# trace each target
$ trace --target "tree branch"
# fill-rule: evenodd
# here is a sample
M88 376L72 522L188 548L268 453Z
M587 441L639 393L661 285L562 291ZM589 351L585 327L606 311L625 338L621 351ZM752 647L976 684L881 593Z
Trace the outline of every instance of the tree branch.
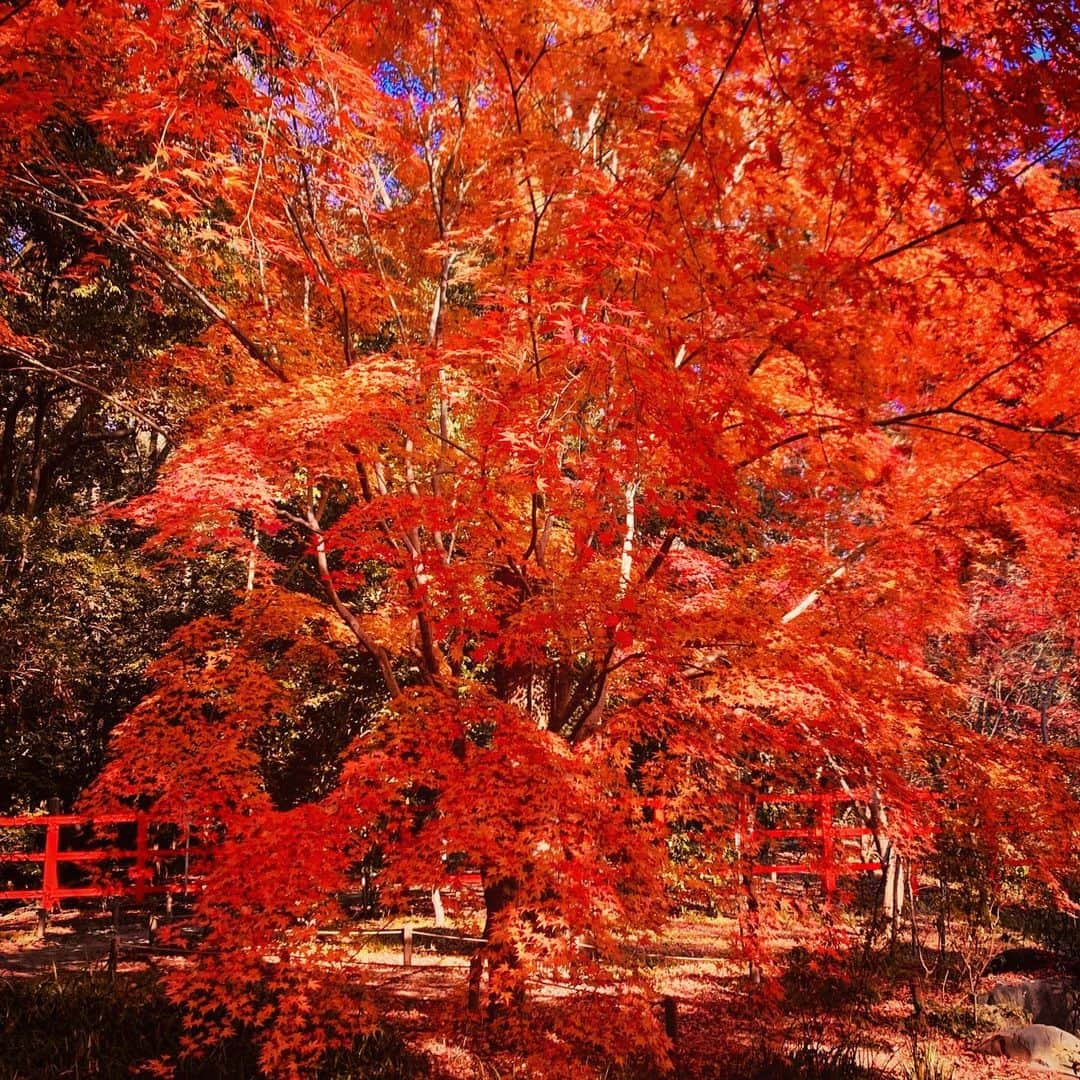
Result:
M0 344L0 356L7 354L26 367L52 376L91 393L141 422L144 426L158 434L171 444L171 438L168 431L145 413L90 382L47 364L28 353L10 345Z
M388 652L366 633L355 615L342 600L330 573L322 527L314 509L309 506L304 519L287 512L282 514L295 522L302 522L309 531L313 541L319 576L334 609L346 624L358 642L375 661L391 696L400 696L401 688L393 671Z
M114 226L93 214L86 206L87 200L80 190L81 202L67 198L47 188L24 167L27 176L16 178L23 184L68 207L74 213L64 214L42 200L38 204L41 211L58 220L64 221L91 234L104 234L119 246L151 263L156 269L175 284L216 321L225 327L251 357L282 382L289 381L272 348L265 348L257 343L241 329L235 321L178 268L141 238L127 225ZM68 178L78 191L77 183Z
M727 57L688 134L685 144L661 189L654 198L658 203L671 188L696 138L701 134L708 112L732 66L758 10L758 0L751 0L750 7L737 35L736 39Z
M0 28L35 1L34 0L21 0L8 12L0 17Z

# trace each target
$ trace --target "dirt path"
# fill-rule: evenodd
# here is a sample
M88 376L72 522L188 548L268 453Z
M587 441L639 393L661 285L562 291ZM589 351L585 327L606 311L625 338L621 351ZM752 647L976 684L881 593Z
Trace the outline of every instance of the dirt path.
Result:
M49 918L44 939L39 935L37 914L34 909L20 909L0 917L0 977L30 977L51 972L75 973L102 970L108 965L114 935L112 914L108 912L62 911ZM142 970L146 965L145 955L139 956L139 950L146 951L149 945L148 921L144 917L141 921L122 920L116 933L118 970Z

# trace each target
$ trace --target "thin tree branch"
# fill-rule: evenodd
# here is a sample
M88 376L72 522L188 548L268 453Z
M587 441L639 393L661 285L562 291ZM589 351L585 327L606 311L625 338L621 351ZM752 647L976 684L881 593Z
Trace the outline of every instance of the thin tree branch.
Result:
M734 62L758 10L758 0L752 0L750 7L737 35L736 39L726 59L689 132L682 150L661 189L654 198L658 203L671 188L694 142L701 133L709 110Z
M911 239L875 256L868 261L868 265L874 265L933 240L962 226L982 220L979 216L965 215L947 224ZM994 199L1011 184L1018 180L1029 171L1054 154L1058 149L1075 136L1077 132L1074 128L1057 140L1021 168L1001 181L994 189L975 202L974 207L981 208Z
M82 198L81 202L67 198L47 188L24 167L27 175L16 179L42 195L66 206L78 216L62 213L43 201L38 204L42 211L52 217L62 220L91 234L99 233L107 236L124 249L141 256L175 284L215 320L223 325L244 348L248 354L282 382L289 381L272 348L265 348L257 343L241 329L235 321L178 268L141 238L126 224L114 226L93 214L86 205L88 201L74 181L68 178Z
M342 600L332 578L328 564L325 542L321 524L314 508L308 507L304 520L286 511L279 510L282 516L304 525L308 530L312 539L320 578L334 609L349 628L358 642L375 661L391 696L398 697L402 690L393 671L388 652L366 633L356 616Z
M12 9L0 18L0 28L35 1L33 0L21 0L21 2L17 3Z
M1015 356L982 375L956 396L949 404L950 409L954 408L966 397L975 391L980 386L1009 367L1025 358L1041 346L1072 325L1072 319L1065 321L1050 331L1046 332Z
M0 355L9 355L27 368L47 374L85 390L93 394L136 419L145 426L161 436L171 445L170 433L158 423L139 409L88 381L45 363L25 351L9 345L0 345Z

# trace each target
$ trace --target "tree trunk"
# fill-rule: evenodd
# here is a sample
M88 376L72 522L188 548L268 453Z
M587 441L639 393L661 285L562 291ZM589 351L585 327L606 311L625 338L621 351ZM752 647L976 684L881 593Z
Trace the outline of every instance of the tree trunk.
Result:
M485 872L483 876L483 889L486 911L485 923L482 935L486 943L480 952L475 955L470 964L468 1002L469 1011L475 1014L480 1012L483 968L486 960L488 972L487 1000L485 1009L487 1021L494 1021L506 1012L507 1006L519 1006L524 1003L525 988L518 955L508 933L511 913L520 887L517 879L506 877L491 879Z
M886 867L886 894L887 914L891 920L890 943L891 952L895 953L899 930L899 924L904 902L904 872L903 863L894 846L890 845Z
M20 387L5 409L3 431L0 437L0 475L3 479L0 485L0 512L6 511L14 503L17 487L18 465L15 445L19 414L29 399L29 395L24 387Z
M886 917L892 921L894 928L902 913L904 900L902 863L898 852L887 835L888 823L886 811L880 800L880 793L875 790L871 800L869 816L869 826L872 832L874 844L883 867L884 887L882 899Z
M496 693L500 699L516 706L533 718L538 729L544 730L550 727L554 713L554 696L557 672L554 665L540 667L524 664L505 665L497 664L494 671Z

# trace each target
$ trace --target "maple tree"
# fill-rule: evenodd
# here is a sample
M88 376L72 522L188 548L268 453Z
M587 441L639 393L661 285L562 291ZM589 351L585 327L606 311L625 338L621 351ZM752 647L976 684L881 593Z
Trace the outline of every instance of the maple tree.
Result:
M456 858L484 874L487 990L474 971L473 1002L501 1015L539 965L608 991L565 1010L539 1038L546 1055L663 1056L665 1045L626 947L663 920L667 828L642 810L657 795L703 850L721 860L740 792L821 783L880 793L907 830L926 823L925 788L1029 857L1047 883L1066 871L1076 822L1070 747L990 738L964 723L978 567L1003 545L1022 591L1074 611L1077 390L1070 373L1076 311L1076 28L1063 4L801 2L501 5L325 2L23 3L0 13L4 191L98 241L70 270L93 276L107 247L123 250L150 305L177 291L210 322L198 344L167 349L139 378L182 387L201 402L153 492L124 509L179 556L228 549L248 561L248 585L231 614L191 624L152 669L157 688L119 727L96 800L150 799L160 812L213 817L228 829L206 892L215 962L176 979L203 1036L244 1024L265 1030L265 1068L295 1072L363 1021L365 998L311 977L310 944L357 862L378 851L386 891L439 884ZM319 796L289 806L269 794L260 748L345 677L345 654L359 658L372 692ZM30 365L47 363L48 338L0 322L0 348Z

